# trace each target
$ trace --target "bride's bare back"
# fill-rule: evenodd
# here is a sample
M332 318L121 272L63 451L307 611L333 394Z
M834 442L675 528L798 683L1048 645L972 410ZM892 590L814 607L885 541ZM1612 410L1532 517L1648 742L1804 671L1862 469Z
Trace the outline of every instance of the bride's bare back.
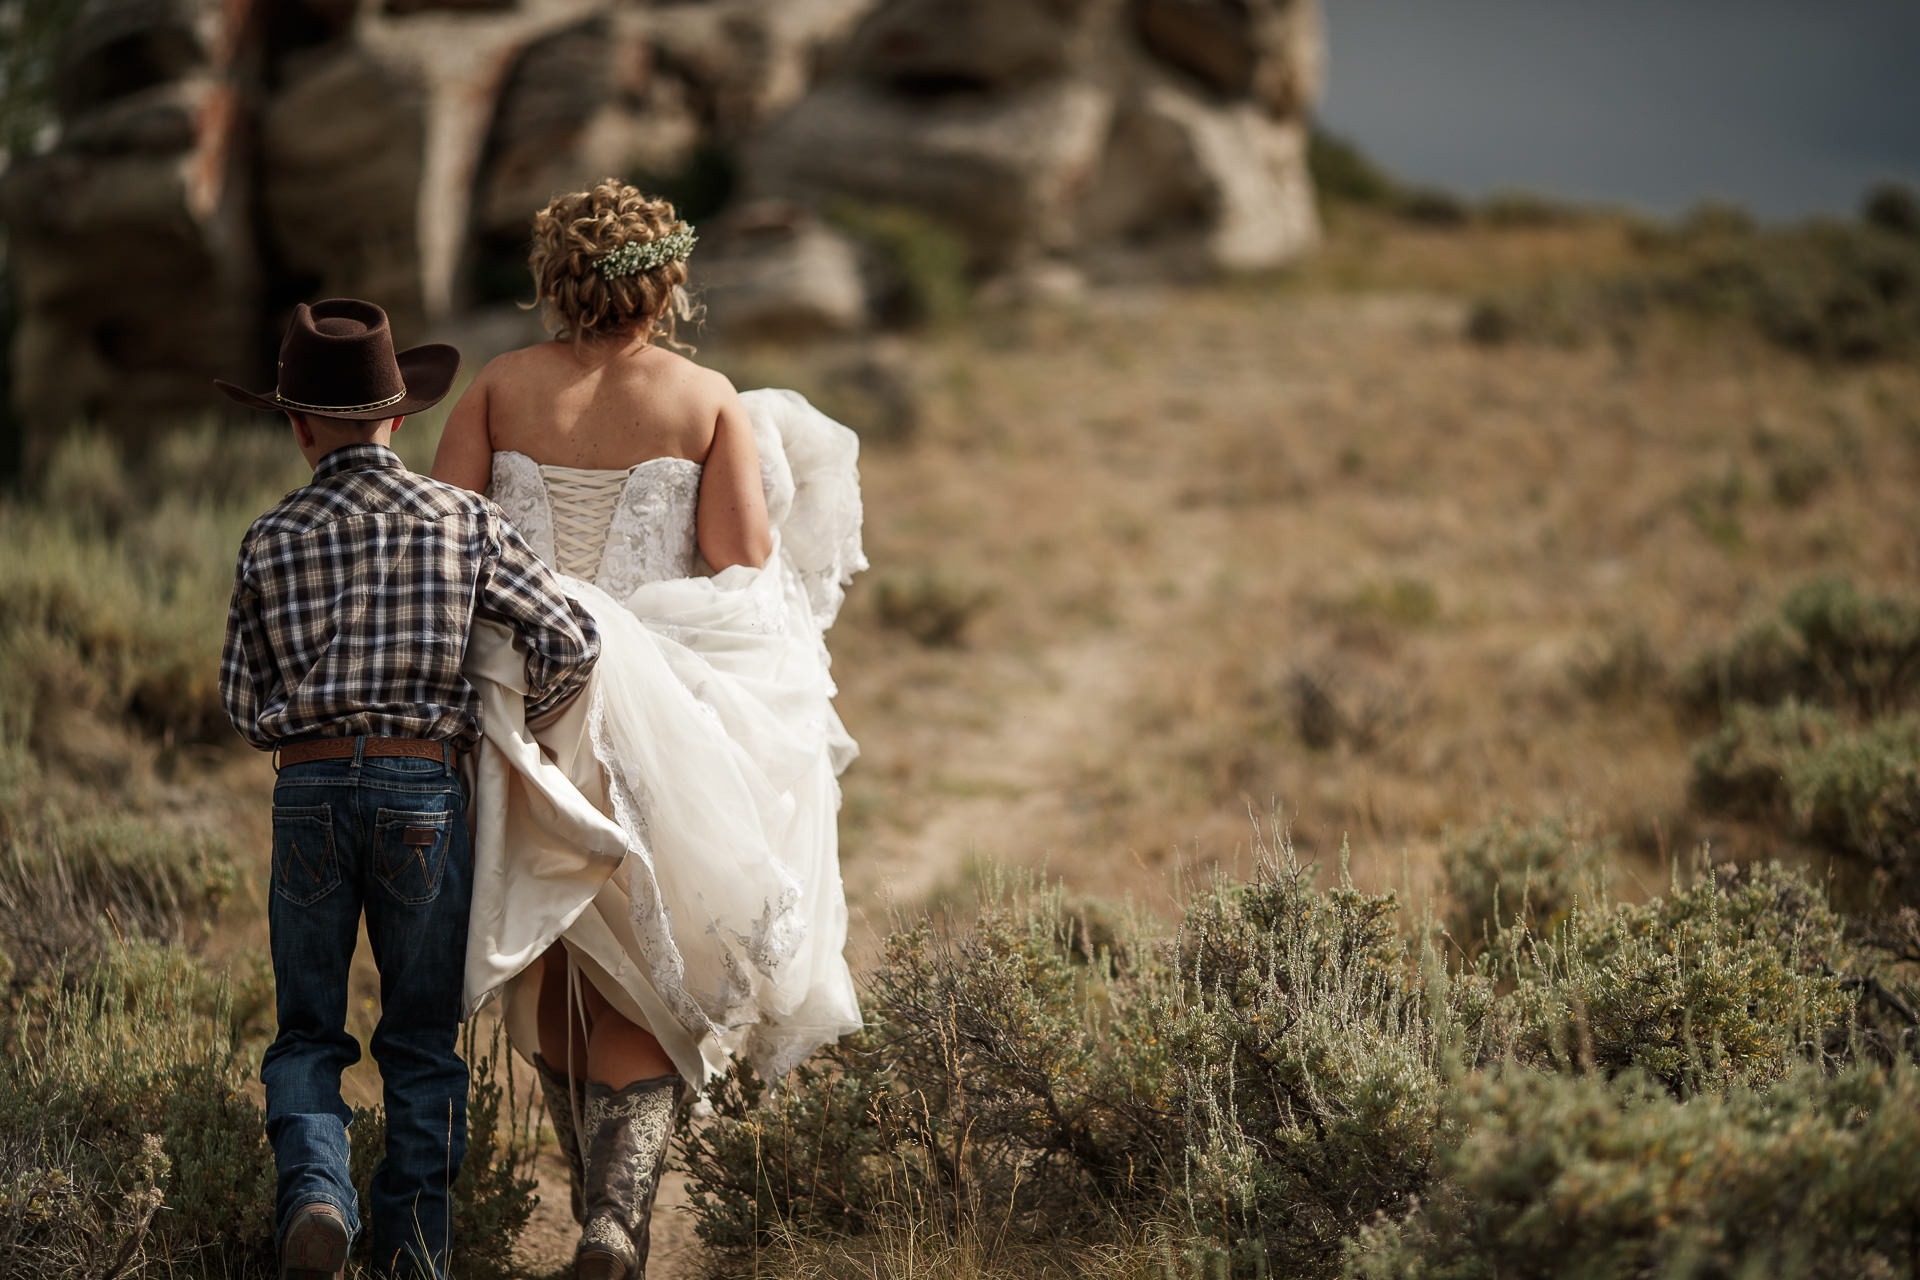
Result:
M682 458L703 464L696 533L702 554L716 570L736 564L762 565L772 546L751 423L731 383L722 375L649 343L548 342L500 355L484 368L449 416L431 471L435 478L476 491L486 490L494 451L520 452L539 464L601 470L622 470L658 458Z

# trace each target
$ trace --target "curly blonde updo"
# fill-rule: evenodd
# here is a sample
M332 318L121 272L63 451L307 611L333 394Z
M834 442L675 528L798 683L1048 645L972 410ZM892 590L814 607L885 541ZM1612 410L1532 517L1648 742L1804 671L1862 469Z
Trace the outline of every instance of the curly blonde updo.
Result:
M627 244L649 242L685 228L667 199L650 199L630 184L609 177L589 190L559 196L535 216L529 265L545 322L556 338L578 341L630 335L636 330L675 343L675 318L687 315L683 286L688 276L685 259L671 260L653 268L610 279L596 270L595 261Z

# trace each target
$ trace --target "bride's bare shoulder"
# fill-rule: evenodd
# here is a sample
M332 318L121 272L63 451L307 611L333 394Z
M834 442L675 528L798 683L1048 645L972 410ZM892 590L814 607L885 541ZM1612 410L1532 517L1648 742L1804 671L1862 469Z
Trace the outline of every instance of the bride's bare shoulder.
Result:
M662 348L655 348L649 357L654 362L653 377L671 389L679 402L704 414L716 412L735 398L735 388L726 375L678 353Z

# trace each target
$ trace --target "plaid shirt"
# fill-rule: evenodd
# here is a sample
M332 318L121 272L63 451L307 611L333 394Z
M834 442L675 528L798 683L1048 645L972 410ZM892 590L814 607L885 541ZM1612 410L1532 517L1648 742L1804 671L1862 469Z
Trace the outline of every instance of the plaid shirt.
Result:
M461 670L473 618L480 614L506 623L526 650L529 720L556 709L581 689L598 654L598 634L589 616L564 595L556 578L490 500L410 472L388 448L358 443L325 455L310 482L253 522L241 546L221 665L223 703L236 731L261 750L300 738L365 735L450 740L469 747L479 735L479 700Z

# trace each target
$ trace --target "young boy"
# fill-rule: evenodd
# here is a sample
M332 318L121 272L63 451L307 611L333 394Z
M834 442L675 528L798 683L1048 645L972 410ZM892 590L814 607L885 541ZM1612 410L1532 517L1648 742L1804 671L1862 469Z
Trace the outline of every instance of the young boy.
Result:
M437 343L394 354L386 313L370 302L342 299L298 306L283 344L276 388L261 395L218 381L219 390L245 406L285 413L314 477L253 523L241 546L222 660L222 699L235 728L256 747L277 753L269 924L279 1032L263 1058L268 1130L277 1163L276 1238L283 1278L341 1277L359 1222L348 1170L347 1109L339 1093L340 1073L360 1055L344 1028L351 960L362 910L381 982L382 1013L370 1045L383 1077L387 1140L368 1206L377 1273L444 1276L448 1249L448 1185L464 1157L467 1070L456 1051L472 874L465 787L455 763L479 736L477 696L460 671L475 614L505 622L525 648L530 721L560 710L582 687L599 652L596 629L490 501L408 471L387 445L403 417L443 398L458 368L459 352Z

